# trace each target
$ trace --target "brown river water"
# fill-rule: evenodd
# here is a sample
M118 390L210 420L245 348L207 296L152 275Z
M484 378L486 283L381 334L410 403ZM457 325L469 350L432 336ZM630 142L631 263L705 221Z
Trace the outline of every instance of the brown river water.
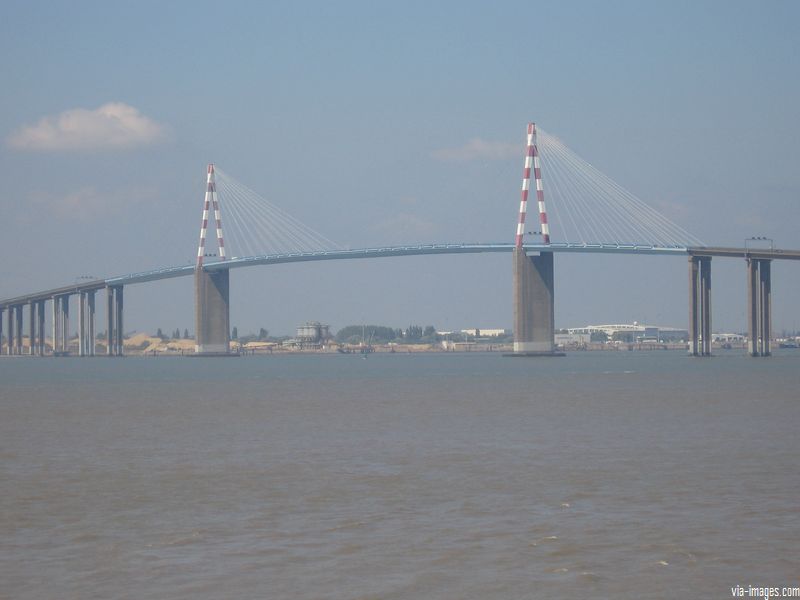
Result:
M800 351L785 351L769 359L752 359L732 350L708 359L692 359L679 352L588 352L555 359L506 359L497 354L246 357L237 359L130 358L122 359L0 359L0 598L12 600L87 599L309 599L730 598L733 586L800 586Z

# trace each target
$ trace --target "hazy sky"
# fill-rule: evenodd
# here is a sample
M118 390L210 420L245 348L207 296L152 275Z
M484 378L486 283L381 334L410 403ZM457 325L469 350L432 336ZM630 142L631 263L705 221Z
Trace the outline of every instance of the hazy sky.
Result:
M83 275L108 276L192 261L196 251L206 164L210 161L341 245L355 247L414 242L514 241L526 123L532 119L621 184L708 243L738 246L750 235L770 236L781 247L800 248L800 159L799 2L330 2L35 2L5 1L0 26L0 113L3 245L0 297L66 284ZM389 259L260 267L232 272L232 323L242 332L263 328L287 334L306 319L327 322L335 329L350 323L433 324L440 328L511 326L511 255ZM687 268L684 258L560 256L556 257L556 326L635 321L686 326ZM193 328L192 280L187 278L127 288L126 328L142 330ZM745 274L743 261L714 259L714 330L745 329ZM800 264L774 265L775 328L800 328ZM445 159L474 142L521 145L519 157L487 152Z

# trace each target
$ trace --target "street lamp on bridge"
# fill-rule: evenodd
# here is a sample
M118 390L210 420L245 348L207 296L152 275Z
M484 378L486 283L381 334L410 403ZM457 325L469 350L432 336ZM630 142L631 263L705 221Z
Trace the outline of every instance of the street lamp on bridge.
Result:
M755 236L753 237L747 238L744 240L745 250L758 249L758 244L763 243L768 244L770 252L774 250L774 239L763 236Z

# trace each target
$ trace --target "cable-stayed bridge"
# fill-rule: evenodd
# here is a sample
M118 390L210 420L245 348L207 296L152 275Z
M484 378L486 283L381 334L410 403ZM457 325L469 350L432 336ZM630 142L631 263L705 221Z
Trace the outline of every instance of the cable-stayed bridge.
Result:
M6 341L0 352L10 355L23 355L24 308L28 306L29 355L68 355L70 298L78 297L78 355L95 356L95 293L106 289L106 355L123 356L124 286L184 276L195 277L196 350L198 355L224 355L230 352L230 271L238 268L285 263L447 254L510 253L513 261L514 356L554 355L554 255L561 253L663 255L689 257L689 354L707 357L711 350L711 257L745 258L747 263L749 352L753 356L770 356L771 308L771 261L777 259L800 260L800 250L710 247L602 173L569 149L561 140L528 124L519 212L513 242L419 244L351 249L343 248L273 204L214 165L208 166L199 242L195 264L154 269L23 294L0 300L0 340L6 324ZM212 253L206 243L209 224L214 227L216 252ZM50 312L51 350L45 345L46 315ZM532 219L528 219L531 180L534 192Z

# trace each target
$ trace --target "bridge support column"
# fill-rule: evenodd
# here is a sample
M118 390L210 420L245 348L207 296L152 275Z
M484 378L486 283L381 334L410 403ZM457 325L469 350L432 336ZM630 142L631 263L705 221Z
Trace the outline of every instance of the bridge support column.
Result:
M107 287L106 290L107 297L106 318L107 323L106 336L106 356L113 356L113 342L114 338L113 334L114 328L114 305L113 298L114 292L112 287Z
M86 323L85 319L86 307L85 296L84 292L79 292L78 297L78 354L81 358L86 355L86 337L85 333Z
M200 355L230 355L229 294L229 269L207 272L198 267L195 273L195 299L196 337L195 354Z
M748 346L749 354L754 357L771 355L770 341L771 337L771 261L767 259L747 259L748 303L748 327L749 339Z
M3 326L4 308L0 307L0 355L4 354L3 347Z
M689 355L694 356L711 356L712 333L711 320L711 257L705 257L689 256Z
M14 310L13 306L8 306L7 311L7 355L13 355L14 337L14 332L13 328L14 322Z
M52 299L52 312L53 324L52 322L53 345L52 350L53 356L57 356L60 351L61 346L60 342L61 326L61 318L60 297L55 295Z
M114 308L116 325L116 339L115 343L117 356L124 356L124 326L123 322L124 308L124 289L122 285L115 288L115 304Z
M37 320L36 311L36 301L30 301L29 304L29 354L31 356L35 355L36 341L36 324Z
M66 356L69 352L69 294L61 296L61 304L60 309L61 317L60 321L61 329L61 353Z
M16 344L16 340L14 327L16 322L15 306L8 306L7 325L8 332L7 337L7 352L9 356L13 355L15 352Z
M8 313L7 322L8 328L7 341L8 355L13 355L15 352L15 346L16 342L15 331L14 327L16 322L15 315L15 306L8 306Z
M513 252L513 290L514 312L514 353L510 356L564 356L555 352L554 335L554 265L552 252L542 252L537 256L528 256L523 248L515 248Z
M771 356L771 303L771 260L762 260L759 269L761 320L762 356Z
M96 341L95 332L95 290L91 290L86 292L87 325L86 337L87 353L88 356L95 356Z
M7 308L6 323L7 327L6 340L6 352L8 356L13 355L15 342L14 331L15 318L14 307L9 305Z
M700 288L701 296L702 350L703 356L711 356L712 339L711 282L711 257L705 257L701 260L700 271L701 283Z
M79 317L79 356L95 356L95 294L94 290L80 292Z
M124 356L124 335L123 312L124 305L123 286L106 287L107 298L106 317L107 326L106 337L106 356ZM90 355L94 356L94 308L95 304L93 292L89 292L87 306L89 324L87 337L92 338L88 345Z
M59 347L58 338L58 334L60 330L59 323L60 312L59 309L59 298L55 295L52 299L52 355L56 357Z
M40 357L45 357L45 319L46 301L39 301L38 304L37 316L38 320L38 326L37 352Z
M12 355L16 353L16 333L15 329L16 321L16 306L10 306L7 322L8 322L8 354Z
M15 354L20 355L24 354L23 353L23 305L19 305L15 307L16 311L16 347Z
M11 328L12 333L11 347L10 354L18 355L21 354L21 343L22 327L21 310L19 306L13 306L12 311L13 317L12 321L13 328Z

